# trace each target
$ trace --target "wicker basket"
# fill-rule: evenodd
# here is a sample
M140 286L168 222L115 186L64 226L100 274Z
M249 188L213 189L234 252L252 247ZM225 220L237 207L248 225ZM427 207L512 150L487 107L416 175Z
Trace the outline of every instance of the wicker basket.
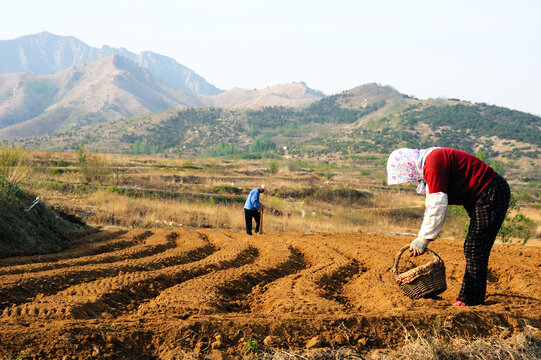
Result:
M395 281L398 285L410 298L414 299L434 297L446 290L445 265L441 258L434 252L429 249L425 250L433 256L434 260L424 265L418 266L398 275L398 266L400 258L404 251L410 247L406 244L397 254L392 269Z

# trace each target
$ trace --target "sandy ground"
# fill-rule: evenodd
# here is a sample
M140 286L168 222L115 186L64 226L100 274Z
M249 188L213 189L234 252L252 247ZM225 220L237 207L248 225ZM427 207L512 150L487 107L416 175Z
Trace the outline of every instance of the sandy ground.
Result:
M133 230L110 229L78 235L68 250L60 254L0 259L0 358L14 358L22 353L31 358L64 359L172 359L198 354L202 358L240 358L248 356L258 347L293 349L316 347L349 347L361 354L373 349L400 346L406 331L444 331L450 335L472 337L496 335L507 336L528 326L541 327L541 248L536 246L495 245L491 255L487 299L485 306L458 308L449 306L459 291L464 269L462 241L439 240L429 246L445 261L448 289L435 299L410 300L397 285L390 271L398 250L410 241L410 237L372 234L269 233L251 237L240 232L223 230L171 229ZM400 272L414 265L406 255L400 261ZM416 259L417 264L432 260L429 254Z

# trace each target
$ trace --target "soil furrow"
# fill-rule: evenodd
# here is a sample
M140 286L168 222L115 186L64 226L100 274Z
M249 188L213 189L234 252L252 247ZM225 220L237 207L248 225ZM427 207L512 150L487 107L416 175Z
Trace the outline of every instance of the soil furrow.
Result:
M176 232L168 232L162 229L148 239L148 244L138 251L131 252L131 256L142 256L131 260L130 256L124 255L125 260L117 261L113 266L109 263L102 263L71 267L67 269L57 269L31 274L21 279L21 275L2 276L0 284L4 291L0 292L0 309L13 305L18 305L31 301L37 296L48 296L73 286L90 282L103 278L139 271L144 271L182 264L201 259L213 252L214 248L207 242L203 240L185 242L179 239L178 243L173 242L179 236Z
M257 259L252 263L236 268L225 269L192 279L169 289L163 292L151 302L143 305L138 312L143 313L155 311L162 313L184 314L181 316L188 316L199 313L212 313L248 311L250 307L248 295L253 291L257 292L266 284L304 268L304 262L298 251L281 242L261 236L254 239L248 238L242 234L230 233L230 236L247 242L258 250Z
M162 252L169 248L174 246L173 239L167 243L159 243L153 244L152 232L148 232L145 237L139 236L132 238L128 238L121 242L116 242L114 246L106 245L100 248L100 254L83 256L70 259L61 260L54 262L38 264L32 264L27 271L23 271L25 266L18 266L4 269L4 275L18 274L23 272L28 273L42 273L47 271L67 268L71 269L84 266L90 264L101 264L112 263L124 260L141 258ZM105 253L105 246L109 251Z
M195 262L148 271L121 272L114 276L101 278L97 280L85 282L65 289L53 295L42 297L33 302L4 309L3 316L21 316L35 314L42 317L59 318L91 318L95 317L117 315L124 312L129 312L138 307L140 303L156 296L163 290L194 277L224 268L241 266L254 260L257 255L257 250L245 243L234 242L229 238L213 238L202 232L203 238L209 238L211 245L222 248L205 258Z
M439 333L468 338L495 336L504 341L529 332L540 339L541 317L541 247L495 244L490 257L486 305L460 308L449 306L459 291L464 271L463 241L439 239L429 245L446 263L448 289L437 298L412 300L405 295L394 281L390 272L397 251L412 239L396 235L338 233L334 234L271 232L252 237L235 231L175 229L171 231L154 230L132 230L127 233L94 233L78 239L77 245L62 253L45 257L27 257L23 260L3 259L0 278L0 358L15 358L29 353L29 358L58 359L100 358L117 359L173 359L192 355L196 358L253 358L261 355L250 350L268 343L268 348L303 349L313 345L336 349L349 347L362 354L371 349L403 345L405 332L422 335ZM412 259L406 255L400 262L400 271L431 260L431 255ZM132 241L130 247L114 248L127 241Z
M337 313L345 310L344 304L337 301L335 297L331 296L332 291L328 291L336 288L332 283L327 290L322 287L326 279L334 279L339 278L341 273L354 273L356 268L354 261L346 256L326 246L321 246L308 236L286 240L287 244L299 250L302 254L307 264L307 268L289 276L278 279L267 286L264 292L254 298L252 311L256 312L269 313L296 313L323 314L331 312Z
M95 256L100 254L113 252L128 248L142 241L146 238L152 235L152 231L133 230L127 233L126 231L104 232L92 235L86 246L73 248L67 250L57 254L29 256L22 258L9 258L0 260L0 275L43 271L63 266L71 266L77 262L77 259L81 258L81 262L89 262Z

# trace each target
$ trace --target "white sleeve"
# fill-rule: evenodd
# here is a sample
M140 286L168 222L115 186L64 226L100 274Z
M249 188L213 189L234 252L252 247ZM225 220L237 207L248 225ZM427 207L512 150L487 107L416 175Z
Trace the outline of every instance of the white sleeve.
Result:
M425 239L434 240L442 230L447 211L448 203L448 197L446 193L438 192L439 193L427 194L425 202L426 209L425 209L423 222L420 230L417 236Z

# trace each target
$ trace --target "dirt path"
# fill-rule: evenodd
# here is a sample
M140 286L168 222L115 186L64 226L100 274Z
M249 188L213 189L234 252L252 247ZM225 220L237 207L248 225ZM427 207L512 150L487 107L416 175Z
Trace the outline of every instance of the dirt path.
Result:
M461 241L439 240L430 246L446 263L448 289L436 299L410 300L393 282L390 271L396 253L410 238L391 235L272 233L251 237L236 231L135 229L92 232L76 239L70 249L60 254L4 259L0 260L0 358L11 358L24 351L31 358L78 359L99 358L122 359L173 359L187 353L197 353L214 357L239 358L251 352L247 342L283 348L304 348L309 344L316 346L349 346L359 351L397 345L403 340L404 328L430 332L436 328L461 336L489 336L495 334L510 334L527 326L541 327L541 248L496 245L491 255L487 302L484 307L454 308L449 306L458 293L464 269ZM413 266L409 259L402 258L402 267ZM431 258L423 257L419 261L426 262Z

